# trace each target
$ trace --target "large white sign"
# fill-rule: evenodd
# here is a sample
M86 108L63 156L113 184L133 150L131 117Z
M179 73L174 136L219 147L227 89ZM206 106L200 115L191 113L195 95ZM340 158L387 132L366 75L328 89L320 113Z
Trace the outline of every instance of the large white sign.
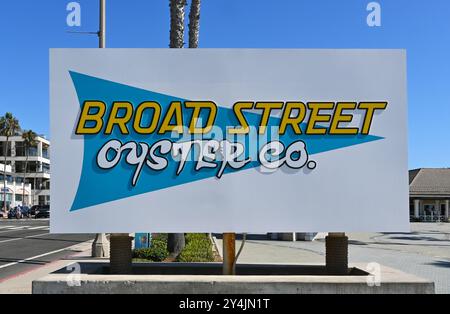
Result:
M405 51L396 50L374 50L162 49L52 49L50 53L52 183L51 188L51 231L56 233L121 232L221 232L408 231L406 63Z

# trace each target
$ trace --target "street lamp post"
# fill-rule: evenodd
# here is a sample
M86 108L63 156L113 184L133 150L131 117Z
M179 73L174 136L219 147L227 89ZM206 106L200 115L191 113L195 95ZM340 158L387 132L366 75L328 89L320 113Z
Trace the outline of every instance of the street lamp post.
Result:
M100 0L99 25L98 37L99 41L99 48L105 48L106 44L106 0ZM108 253L108 249L105 247L107 243L106 235L104 233L100 233L95 235L96 236L92 245L92 249L91 253L92 257L106 257Z
M100 5L99 24L99 30L98 34L99 42L99 48L105 48L106 44L106 13L105 15L106 9L106 0L100 0Z
M110 272L113 274L127 274L132 272L132 254L131 250L132 246L132 238L127 234L110 234L109 251L107 245L108 241L104 233L101 233L96 235L96 237L92 245L92 257L107 257L108 252L110 259ZM106 48L106 0L100 0L98 40L99 38L99 48Z

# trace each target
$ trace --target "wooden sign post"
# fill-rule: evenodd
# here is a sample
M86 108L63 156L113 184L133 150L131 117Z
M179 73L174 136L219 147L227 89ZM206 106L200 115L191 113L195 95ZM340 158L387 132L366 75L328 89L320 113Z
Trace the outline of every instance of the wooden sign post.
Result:
M223 233L223 275L235 275L235 261L236 257L235 248L235 242L236 234L234 233Z

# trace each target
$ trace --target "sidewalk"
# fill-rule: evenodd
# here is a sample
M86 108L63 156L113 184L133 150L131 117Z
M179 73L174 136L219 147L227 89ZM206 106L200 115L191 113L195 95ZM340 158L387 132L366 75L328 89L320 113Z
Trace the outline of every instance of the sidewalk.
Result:
M399 270L411 274L434 281L436 285L436 293L450 293L450 224L412 224L411 233L349 233L349 261L350 265L359 264L365 268L375 263ZM311 242L299 241L295 242L266 240L247 240L237 263L275 263L298 264L325 264L325 243L323 237ZM218 250L222 255L222 239L215 239ZM241 241L236 240L236 252L240 249Z
M267 241L253 240L246 240L245 242L244 247L238 259L238 263L273 263L316 264L325 263L325 255L321 252L319 247L325 245L322 243L314 242L306 242L310 245L312 244L317 250L295 247L300 242L279 241L265 240ZM221 256L222 254L222 239L214 238L216 244ZM236 252L238 251L241 245L242 241L236 239Z
M42 266L34 268L18 274L5 280L0 282L0 294L32 294L32 281L64 267L75 262L87 259L90 259L92 241L88 241L67 248L68 253L68 257L58 260L52 262Z

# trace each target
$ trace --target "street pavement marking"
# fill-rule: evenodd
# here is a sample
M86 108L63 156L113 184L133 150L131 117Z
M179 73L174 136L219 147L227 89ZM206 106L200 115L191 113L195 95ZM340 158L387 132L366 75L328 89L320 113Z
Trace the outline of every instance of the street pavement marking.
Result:
M19 264L24 263L28 261L32 260L46 256L54 254L67 250L67 248L62 248L64 249L61 249L49 252L35 256L20 260L20 261L10 263L3 265L0 266L0 270L1 269Z
M3 229L0 233L5 233L13 231L17 231L36 230L50 230L50 227L48 226L36 226L34 227L26 225L27 226L4 226L4 228L1 228L0 226L0 229Z
M15 226L17 227L12 227L8 229L10 230L22 230L27 228L31 226Z
M38 237L46 235L49 235L49 233L41 233L43 234L32 235L24 237L11 239L5 240L0 241L0 244L3 243L15 241L21 240L29 238Z
M13 231L23 231L21 230L15 229L17 230L5 229L7 230L0 231L0 233L9 233Z
M49 227L47 226L39 226L35 227L31 227L26 230L39 230L37 229L49 230Z
M11 227L15 227L12 225L7 225L5 226L0 226L0 229L10 228Z

